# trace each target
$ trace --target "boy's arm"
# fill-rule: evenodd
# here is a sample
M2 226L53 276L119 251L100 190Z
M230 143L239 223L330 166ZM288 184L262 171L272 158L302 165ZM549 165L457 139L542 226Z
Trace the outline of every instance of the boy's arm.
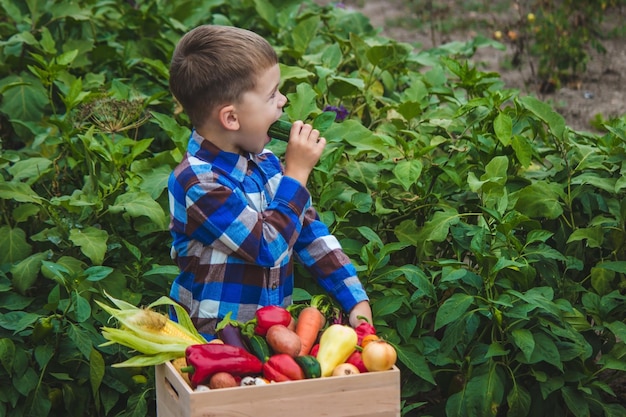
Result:
M361 301L353 307L349 314L349 322L351 326L355 328L363 322L367 322L373 325L373 320L372 313L370 305L368 301Z
M188 236L206 245L212 246L225 254L234 254L247 262L267 267L276 266L288 254L300 231L302 216L309 204L311 194L294 179L283 178L270 205L266 211L261 213L249 206L244 190L240 191L236 185L220 179L219 174L203 173L202 181L193 178L189 181L190 174L170 179L169 190L172 198L170 205L172 212L171 230L183 236ZM190 181L196 183L187 188L182 185Z
M294 248L295 253L302 264L316 279L320 286L326 290L334 299L338 301L344 311L349 312L350 323L354 328L363 321L368 321L372 323L372 314L368 297L357 275L355 267L345 253L336 237L331 234L326 226L319 218L315 210L311 206L306 212L302 229ZM358 319L362 315L366 320Z

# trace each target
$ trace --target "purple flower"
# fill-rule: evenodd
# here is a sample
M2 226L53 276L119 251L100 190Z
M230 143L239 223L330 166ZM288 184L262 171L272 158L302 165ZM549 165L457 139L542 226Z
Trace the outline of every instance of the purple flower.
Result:
M342 105L338 106L340 107L334 106L326 106L323 111L331 111L336 113L336 116L335 121L340 122L347 118L349 114L348 110Z
M335 2L335 7L339 8L344 9L346 8L344 3L342 2L337 2L336 4Z

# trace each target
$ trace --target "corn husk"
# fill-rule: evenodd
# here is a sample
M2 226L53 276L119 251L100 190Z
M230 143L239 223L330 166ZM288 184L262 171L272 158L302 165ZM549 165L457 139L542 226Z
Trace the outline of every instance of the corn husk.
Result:
M106 346L118 344L129 348L138 354L125 361L112 366L118 367L151 366L167 362L180 357L184 357L186 348L190 345L208 343L194 327L188 314L182 307L167 297L162 297L148 306L143 308L136 306L105 293L105 294L117 308L112 307L96 300L98 304L118 322L118 327L103 327L100 332L107 341L100 346ZM179 322L174 322L167 316L154 310L155 307L163 305L172 306L175 310Z

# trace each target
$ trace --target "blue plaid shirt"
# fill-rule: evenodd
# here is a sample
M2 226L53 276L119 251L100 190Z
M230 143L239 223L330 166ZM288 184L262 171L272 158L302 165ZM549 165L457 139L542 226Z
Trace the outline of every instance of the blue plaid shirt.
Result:
M170 291L171 298L186 308L199 331L207 336L214 334L216 324L230 312L232 318L243 322L253 318L256 310L264 305L281 305L285 307L291 304L294 284L293 267L293 253L325 290L337 300L345 311L350 311L357 303L368 299L354 268L337 240L320 220L311 204L309 191L294 179L283 176L281 163L275 155L267 150L258 155L245 156L222 151L194 131L191 136L185 157L172 173L168 183L171 221L170 230L173 237L171 255L181 270Z

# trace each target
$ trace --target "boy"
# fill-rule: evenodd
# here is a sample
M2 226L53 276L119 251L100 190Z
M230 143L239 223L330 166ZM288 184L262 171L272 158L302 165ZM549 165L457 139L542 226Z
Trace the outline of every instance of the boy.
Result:
M198 330L208 339L214 338L216 324L230 312L233 319L243 322L253 318L256 310L265 305L288 306L293 300L293 253L319 282L349 313L350 324L355 327L365 318L371 322L371 311L367 296L351 263L312 207L306 185L310 173L322 154L327 141L310 125L297 120L293 125L284 158L284 170L276 156L264 148L270 139L267 133L269 126L280 117L287 100L278 90L280 75L277 54L268 42L253 32L233 27L205 25L196 28L185 35L175 49L170 66L170 89L190 118L193 128L186 155L170 176L168 185L171 217L170 229L173 237L172 254L181 271L171 287L171 298L186 308Z

